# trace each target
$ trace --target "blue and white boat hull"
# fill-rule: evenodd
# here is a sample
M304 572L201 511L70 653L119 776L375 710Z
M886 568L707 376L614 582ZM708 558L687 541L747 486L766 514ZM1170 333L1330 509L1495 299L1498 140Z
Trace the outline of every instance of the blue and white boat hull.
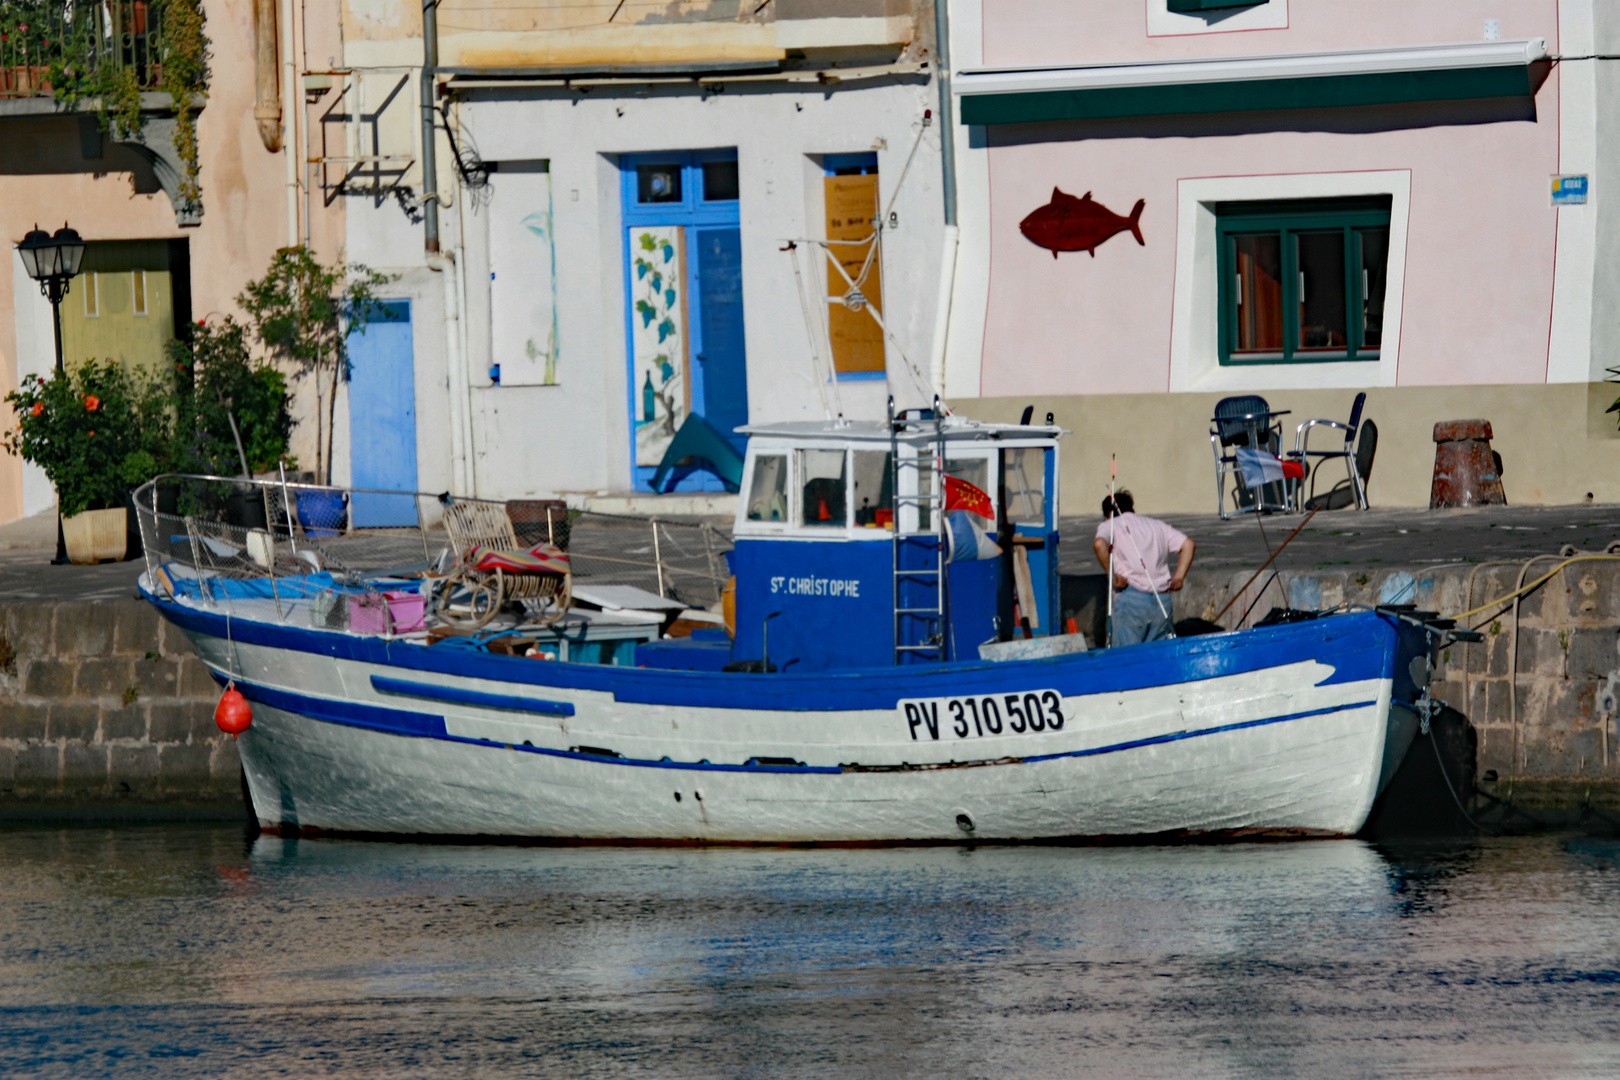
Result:
M1211 833L1342 835L1358 831L1418 726L1407 664L1425 647L1424 633L1383 614L1356 613L1248 631L1035 660L805 674L711 674L526 660L249 621L153 597L165 616L186 630L218 679L232 678L253 705L253 724L238 740L256 815L266 827L353 833L684 843L889 843Z

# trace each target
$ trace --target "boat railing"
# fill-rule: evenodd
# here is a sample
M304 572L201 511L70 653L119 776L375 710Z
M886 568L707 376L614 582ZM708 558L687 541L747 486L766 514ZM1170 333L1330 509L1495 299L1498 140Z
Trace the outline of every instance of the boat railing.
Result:
M732 545L728 535L706 521L610 514L569 508L559 500L474 500L441 494L312 484L290 481L169 473L136 489L134 500L149 577L167 581L188 599L244 617L338 629L373 630L372 621L347 618L357 608L378 607L385 595L451 574L462 557L445 526L445 507L454 502L479 502L504 509L519 549L548 542L567 553L575 589L595 584L632 585L699 609L717 604L729 574L725 557Z

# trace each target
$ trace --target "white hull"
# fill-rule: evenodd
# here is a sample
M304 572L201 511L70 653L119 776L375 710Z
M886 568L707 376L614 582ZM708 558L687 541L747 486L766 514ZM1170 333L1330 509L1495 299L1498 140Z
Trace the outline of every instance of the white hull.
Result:
M410 677L471 695L513 693L513 683L437 675L193 633L199 652L210 665L253 686L311 702L421 712L443 718L444 737L418 737L311 717L320 710L255 701L253 726L238 740L256 813L263 825L335 832L713 843L868 843L1032 840L1065 837L1248 832L1341 836L1358 830L1411 738L1412 712L1392 705L1390 677L1332 683L1333 666L1312 660L1203 680L1106 693L1061 695L1062 730L959 736L944 722L937 740L908 722L902 707L808 712L628 703L598 691L545 687L545 698L572 706L572 716L541 716L468 704L415 701L378 692L371 679ZM758 757L794 759L805 768L743 767ZM1052 678L1053 665L1030 664L1030 690ZM570 753L570 747L611 747L622 760Z

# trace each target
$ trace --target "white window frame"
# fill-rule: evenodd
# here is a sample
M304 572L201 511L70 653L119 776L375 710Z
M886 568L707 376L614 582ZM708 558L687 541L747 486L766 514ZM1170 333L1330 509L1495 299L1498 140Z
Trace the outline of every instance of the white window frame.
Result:
M1399 360L1412 172L1403 169L1365 172L1183 178L1178 181L1176 271L1173 301L1169 391L1174 392L1207 392L1396 386ZM1381 353L1377 361L1220 365L1217 204L1227 202L1335 198L1388 194L1391 199L1390 237Z
M99 295L99 272L93 271L87 271L82 274L83 310L84 318L99 318L101 314Z

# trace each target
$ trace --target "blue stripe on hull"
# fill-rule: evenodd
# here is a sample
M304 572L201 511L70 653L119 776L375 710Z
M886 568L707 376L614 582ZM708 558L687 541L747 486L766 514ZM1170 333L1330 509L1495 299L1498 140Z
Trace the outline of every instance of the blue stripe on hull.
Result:
M905 698L996 694L1024 690L1037 682L1071 698L1190 683L1316 660L1334 668L1320 686L1394 678L1398 700L1406 700L1407 675L1398 660L1402 633L1393 620L1373 613L1356 613L1229 634L1171 640L1121 649L1006 663L958 663L934 667L899 668L888 666L840 672L753 674L689 672L526 660L235 619L147 596L169 621L195 634L411 672L488 680L520 688L607 693L620 703L797 713L889 709Z
M779 765L744 765L624 758L497 742L447 734L444 717L353 702L317 698L238 681L237 688L251 701L320 721L368 729L399 736L425 738L603 764L696 771L839 774L847 770L837 766ZM1171 733L1085 749L1025 757L951 763L955 768L1028 763L1105 755L1151 746L1305 719L1376 706L1376 700L1364 700L1259 719ZM864 765L847 771L856 772L900 771L906 767Z
M573 704L518 696L486 693L430 684L420 683L374 675L370 679L372 687L380 693L533 714L564 717L576 715Z

